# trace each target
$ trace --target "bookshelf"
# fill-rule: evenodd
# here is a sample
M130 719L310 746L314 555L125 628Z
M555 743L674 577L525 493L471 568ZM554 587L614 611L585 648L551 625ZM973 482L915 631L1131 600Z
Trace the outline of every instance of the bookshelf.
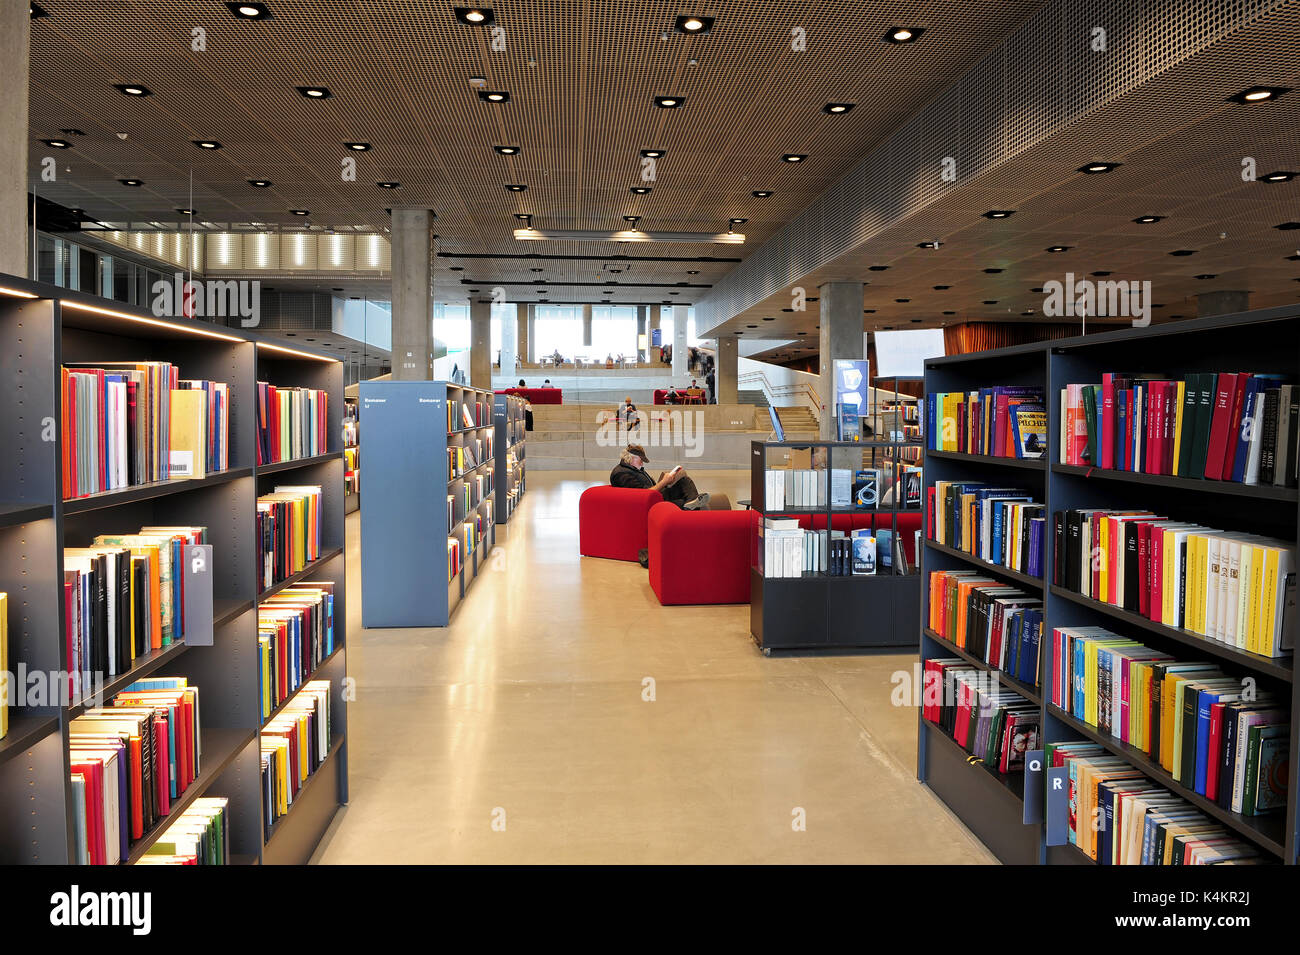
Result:
M495 495L495 519L498 524L506 523L521 500L526 488L526 400L513 395L495 394L494 398L495 446L495 472L501 485Z
M359 393L367 430L367 479L361 490L363 625L367 627L445 627L462 599L487 568L489 555L495 544L495 396L490 392L445 381L362 381ZM453 476L449 452L480 446L485 452L489 441L493 450L468 462L463 473ZM459 569L452 572L451 544L460 546ZM475 409L473 424L465 426L460 407ZM479 539L467 548L465 532ZM458 427L449 429L449 407ZM463 499L468 488L471 498L467 506ZM475 497L478 484L487 489Z
M912 646L909 635L916 631L919 579L913 566L908 575L892 558L887 566L877 557L877 573L868 575L837 575L824 571L805 571L794 577L766 576L760 562L758 523L767 518L799 518L806 528L844 530L870 527L908 536L920 518L920 504L906 505L901 490L875 506L834 506L832 471L877 469L882 477L899 462L900 449L917 445L894 441L835 442L754 442L751 446L751 506L756 514L754 546L751 551L751 637L766 656L774 651ZM821 503L810 507L767 501L767 475L771 470L808 470L819 489ZM822 565L830 566L824 547Z
M188 646L182 640L136 658L127 673L104 679L104 700L145 676L185 676L202 691L202 771L156 827L131 846L128 863L141 857L182 809L201 796L228 796L232 855L245 864L305 863L338 808L347 801L346 703L346 603L341 443L342 365L331 357L277 344L253 332L189 320L160 320L141 310L17 277L0 276L1 433L13 456L0 484L0 589L10 593L10 667L67 675L62 548L87 545L96 534L133 532L144 525L206 525L213 555L213 644ZM282 483L322 485L322 556L295 578L334 582L335 654L311 676L331 683L331 722L336 744L328 760L309 777L315 798L297 800L281 819L275 843L264 836L261 776L257 611L260 601L286 584L258 593L255 517L257 496ZM182 378L210 378L230 385L230 468L201 479L173 479L63 501L59 371L61 363L164 359L178 366ZM0 863L68 864L75 859L68 725L87 705L69 702L64 692L46 706L10 707L10 731L0 744ZM256 381L328 391L331 433L339 443L326 454L270 466L257 466L257 390Z
M1249 678L1290 704L1290 779L1286 810L1252 817L1231 811L1182 784L1144 751L1053 706L1050 694L1002 675L999 684L1022 695L1040 709L1043 742L1092 742L1127 763L1278 863L1296 864L1300 807L1296 769L1299 699L1291 656L1269 657L1234 647L1057 586L1050 515L1077 508L1143 508L1206 525L1295 541L1300 538L1296 489L1059 464L1060 390L1068 384L1098 382L1105 371L1180 377L1190 373L1240 371L1300 377L1300 307L1293 306L1116 331L927 361L926 392L967 390L997 384L1041 386L1047 398L1049 447L1044 459L1025 461L925 451L924 481L963 480L1027 487L1043 503L1049 520L1043 579L1031 578L926 540L921 559L921 659L957 656L981 671L990 667L927 628L930 571L976 568L1043 599L1044 621L1039 663L1040 686L1051 672L1053 628L1098 626L1184 661L1208 661L1232 678ZM1035 791L1029 812L1025 811L1025 785L1046 788L1042 776L992 773L931 724L919 718L918 775L1003 862L1033 864L1097 864L1074 844L1051 844L1039 811L1043 801Z
M360 480L359 437L359 401L355 398L346 398L343 422L344 488L345 513L351 513L359 508L360 501L359 484Z

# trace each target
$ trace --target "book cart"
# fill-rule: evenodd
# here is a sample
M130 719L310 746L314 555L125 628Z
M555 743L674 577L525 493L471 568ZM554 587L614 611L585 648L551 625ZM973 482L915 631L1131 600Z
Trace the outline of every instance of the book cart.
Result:
M1297 861L1298 788L1296 779L1297 705L1292 656L1271 657L1243 650L1054 585L1056 567L1051 532L1054 512L1083 508L1142 509L1215 527L1297 541L1297 488L1247 484L1060 464L1061 390L1068 384L1099 382L1106 371L1180 378L1188 373L1241 371L1281 375L1293 383L1300 377L1300 307L1291 306L1076 337L926 361L926 393L969 390L995 385L1035 385L1045 389L1049 449L1042 459L1023 460L925 450L924 476L927 488L937 480L961 480L1026 487L1045 505L1044 578L1030 577L925 539L921 560L920 659L961 657L974 669L988 672L991 667L927 628L931 571L974 569L1042 598L1045 618L1038 662L1038 687L1049 686L1053 628L1099 626L1182 660L1212 662L1231 678L1252 679L1290 706L1290 778L1286 809L1253 816L1230 811L1181 783L1143 751L1093 727L1051 704L1049 693L999 673L1000 686L1018 693L1040 710L1041 744L1066 741L1095 742L1259 850L1264 858L1291 865ZM919 717L918 778L932 789L1002 862L1025 864L1097 864L1080 848L1049 835L1044 820L1049 793L1044 772L999 773L972 757L936 726Z
M129 672L104 679L103 701L145 676L184 676L202 692L200 773L153 829L131 845L128 864L142 857L176 817L201 796L228 797L230 850L236 864L306 863L340 805L347 803L346 680L346 606L342 446L343 380L341 363L326 355L283 346L247 330L185 319L161 320L140 309L17 277L0 275L0 366L4 405L0 428L9 456L0 481L0 589L10 593L9 670L67 672L62 548L84 546L97 534L131 532L144 525L206 525L213 555L212 646L187 646L183 640L136 657ZM63 500L60 367L63 362L165 360L179 366L181 377L220 380L230 385L230 467L202 478L167 480ZM258 603L295 582L334 581L335 649L309 677L330 682L331 743L325 761L309 776L287 812L268 826L263 803L260 760L261 700L258 672ZM65 682L57 699L42 707L10 707L10 729L0 747L0 862L67 864L75 859L68 725L88 704L69 702ZM321 557L265 591L257 585L256 497L284 483L321 485L323 496ZM257 465L257 388L256 381L328 391L330 451L311 458Z

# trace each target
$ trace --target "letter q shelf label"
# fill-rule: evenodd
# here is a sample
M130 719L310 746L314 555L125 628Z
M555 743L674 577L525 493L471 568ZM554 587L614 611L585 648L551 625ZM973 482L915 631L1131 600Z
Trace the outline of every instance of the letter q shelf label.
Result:
M1023 824L1035 824L1043 822L1044 766L1044 750L1027 750L1025 757L1023 805Z
M185 643L189 646L213 646L213 624L212 545L185 545L184 593Z
M1065 766L1045 769L1046 781L1045 814L1046 818L1046 844L1051 846L1068 844L1069 785L1068 770Z

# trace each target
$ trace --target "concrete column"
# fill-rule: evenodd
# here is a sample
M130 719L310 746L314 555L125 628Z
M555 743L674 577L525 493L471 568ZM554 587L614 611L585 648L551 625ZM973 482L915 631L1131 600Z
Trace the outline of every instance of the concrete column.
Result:
M516 329L516 352L517 360L521 363L531 361L530 338L530 333L532 329L533 315L533 306L526 303L518 303L517 308Z
M491 390L492 357L491 348L491 314L492 308L490 300L471 299L470 310L471 353L470 358L470 383L473 387Z
M391 214L392 319L392 376L394 380L432 380L433 265L435 250L435 240L432 230L433 213L425 207L393 206Z
M638 363L644 360L650 348L648 330L648 306L637 306L636 344L634 349ZM645 336L645 347L641 346L642 336Z
M1197 295L1198 317L1205 317L1249 311L1249 291L1214 291Z
M593 325L592 310L592 304L584 304L582 307L582 340L583 346L588 348L592 346L592 329Z
M720 336L717 340L715 371L716 381L716 399L718 404L738 404L738 339L734 336Z
M521 351L521 354L526 354L528 362L532 363L536 361L536 339L535 334L536 304L529 304L526 329L525 342L526 348Z
M28 221L29 36L30 32L30 4L13 2L0 4L0 88L5 91L0 100L0 128L5 132L0 138L0 273L28 277L28 249L31 238ZM58 155L58 150L48 149L49 153Z
M526 306L520 303L503 315L501 328L500 375L508 385L514 385L517 380L514 376L516 360L518 339L517 326L526 323Z
M675 377L688 375L687 325L688 321L688 306L674 306L672 311L674 326L672 349L672 374Z
M661 317L665 306L657 306L652 305L646 306L648 313L648 336L651 341L648 353L648 360L655 361L656 359L655 347L653 343L653 333L657 330L661 330ZM661 343L659 347L662 347L662 340Z
M819 398L822 406L820 434L823 439L833 439L836 433L835 422L833 360L864 359L863 312L863 284L859 282L830 282L819 287L820 303L820 371Z

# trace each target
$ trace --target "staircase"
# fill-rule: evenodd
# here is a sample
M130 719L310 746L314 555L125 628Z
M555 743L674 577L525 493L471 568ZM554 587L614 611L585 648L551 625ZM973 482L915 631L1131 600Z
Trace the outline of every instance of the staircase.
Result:
M749 404L763 408L769 407L769 403L763 390L759 389L741 390L737 392L737 399L738 403Z
M796 406L792 407L775 407L775 411L787 436L798 434L815 436L819 434L819 425L809 409L803 406Z

